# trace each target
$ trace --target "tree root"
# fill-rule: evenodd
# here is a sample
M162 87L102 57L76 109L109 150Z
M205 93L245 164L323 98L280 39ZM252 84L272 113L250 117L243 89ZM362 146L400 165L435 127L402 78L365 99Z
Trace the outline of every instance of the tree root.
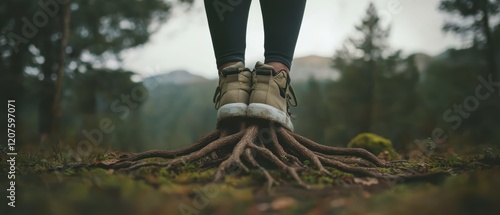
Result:
M386 167L385 163L366 150L358 148L344 148L321 145L313 141L292 132L275 123L259 120L250 120L246 119L247 125L241 121L234 121L220 124L217 130L205 136L195 143L187 147L176 150L153 150L121 156L113 162L103 162L84 165L80 164L63 168L96 168L111 169L123 171L131 171L148 167L157 167L171 169L179 168L188 163L198 162L201 169L217 167L214 180L219 182L225 175L238 173L242 171L248 172L252 169L259 169L265 176L268 188L278 183L267 169L272 168L277 168L286 172L302 187L310 188L301 178L299 172L312 167L325 175L332 176L331 172L326 169L327 166L360 177L370 177L398 181L418 178L411 175L391 175L382 172L376 167ZM166 158L170 160L160 162L156 162L145 160L151 158Z

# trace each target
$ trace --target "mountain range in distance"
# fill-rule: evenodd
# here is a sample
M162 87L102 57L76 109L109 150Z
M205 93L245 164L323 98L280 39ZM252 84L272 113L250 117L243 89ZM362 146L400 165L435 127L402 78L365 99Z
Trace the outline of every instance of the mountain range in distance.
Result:
M340 75L338 71L331 66L332 61L331 58L312 55L310 56L302 57L294 59L291 71L292 77L293 82L299 82L306 81L310 78L318 80L337 80ZM191 84L209 81L213 81L212 79L208 79L204 77L199 75L193 74L186 70L176 70L172 71L153 75L144 79L144 81L151 81L152 78L159 83L164 84ZM248 64L253 66L254 64Z
M317 80L338 80L340 76L340 72L336 69L332 67L332 57L325 57L314 55L309 56L301 57L294 59L291 70L291 77L293 82L303 82L308 80L311 78ZM151 81L152 79L161 84L174 84L178 85L187 84L193 84L210 81L216 81L213 79L208 79L199 75L193 74L186 70L176 70L158 74L145 78L144 81ZM425 54L415 54L415 60L420 71L423 71L432 59L433 58ZM254 62L248 65L254 65Z

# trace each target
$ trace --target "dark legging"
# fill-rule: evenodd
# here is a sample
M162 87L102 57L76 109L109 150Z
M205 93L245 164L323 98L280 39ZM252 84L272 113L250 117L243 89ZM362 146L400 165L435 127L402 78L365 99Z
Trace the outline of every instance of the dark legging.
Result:
M218 68L227 63L232 62L245 62L246 33L248 17L251 0L204 0L205 8L207 16ZM260 0L265 32L265 42L264 46L265 50L265 63L272 62L281 62L290 69L305 7L306 0Z

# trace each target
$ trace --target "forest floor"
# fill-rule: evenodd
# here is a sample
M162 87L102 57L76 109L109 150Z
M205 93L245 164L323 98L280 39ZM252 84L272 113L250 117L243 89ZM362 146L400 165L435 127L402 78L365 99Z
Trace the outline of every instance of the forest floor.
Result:
M499 214L500 207L500 154L489 151L479 154L436 154L411 161L400 161L399 165L409 170L421 173L444 172L424 180L414 181L385 181L374 178L360 178L328 167L333 176L326 176L318 171L310 170L301 172L300 176L311 188L305 189L297 185L292 178L279 170L270 170L271 175L279 180L279 186L266 187L266 179L262 171L254 170L249 173L244 173L227 175L222 182L212 183L216 169L199 170L196 165L186 164L183 168L173 171L158 167L141 169L129 172L100 169L74 169L70 168L55 172L47 171L63 164L64 160L57 156L41 156L20 153L16 159L16 173L15 208L5 208L9 199L4 197L1 209L9 214L48 214L52 215L83 214L118 214L122 215L187 214L327 214ZM91 162L103 162L114 159L116 152L93 157ZM8 186L9 180L2 174L0 181L4 189ZM7 162L2 157L1 166L2 172L7 172ZM391 173L397 173L397 169L379 169Z

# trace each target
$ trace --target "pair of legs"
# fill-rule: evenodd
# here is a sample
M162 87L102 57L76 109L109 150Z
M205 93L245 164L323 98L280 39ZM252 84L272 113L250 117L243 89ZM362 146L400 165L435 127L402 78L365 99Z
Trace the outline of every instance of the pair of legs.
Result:
M276 71L284 70L288 72L290 70L297 40L305 8L306 0L260 0L265 34L265 42L264 46L265 50L265 63L274 67ZM204 0L214 50L219 71L226 67L234 64L238 62L245 62L246 36L247 28L247 24L251 0Z
M279 123L289 130L293 130L289 107L296 103L295 96L291 87L289 73L305 7L306 0L260 0L264 24L265 38L264 49L265 63L256 63L253 73L244 67L245 57L247 24L251 0L205 0L205 6L219 73L219 85L216 90L214 101L216 105L218 125L227 119L244 117L260 119Z

